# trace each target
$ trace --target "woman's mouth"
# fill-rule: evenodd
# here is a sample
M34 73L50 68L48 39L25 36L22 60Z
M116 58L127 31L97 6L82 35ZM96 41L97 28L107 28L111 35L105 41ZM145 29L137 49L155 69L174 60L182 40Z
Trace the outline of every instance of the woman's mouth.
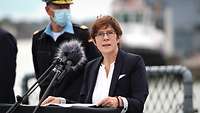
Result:
M111 44L104 44L101 46L106 47L111 46Z

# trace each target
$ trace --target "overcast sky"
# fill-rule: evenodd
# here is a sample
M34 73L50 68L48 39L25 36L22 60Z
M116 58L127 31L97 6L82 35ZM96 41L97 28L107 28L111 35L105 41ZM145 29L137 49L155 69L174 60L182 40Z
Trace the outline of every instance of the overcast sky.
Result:
M0 19L4 18L5 17L11 18L13 20L17 20L15 21L22 20L28 21L31 20L41 20L47 17L46 13L44 9L45 3L40 0L2 0L0 6ZM97 16L101 14L110 14L110 5L112 1L113 0L74 0L74 4L71 7L72 15L74 20L78 20L81 21L85 19L89 19L94 18Z

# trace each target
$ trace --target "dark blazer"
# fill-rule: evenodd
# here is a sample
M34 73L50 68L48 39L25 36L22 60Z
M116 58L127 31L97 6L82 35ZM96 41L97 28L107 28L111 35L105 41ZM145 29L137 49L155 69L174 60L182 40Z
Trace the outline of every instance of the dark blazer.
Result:
M74 34L68 33L64 33L58 37L56 41L54 41L52 37L44 32L44 29L38 32L34 33L32 41L32 50L33 60L36 77L38 79L52 63L55 57L55 55L60 44L61 44L66 41L75 40L77 40L81 42L85 52L88 61L92 59L97 58L97 50L94 44L90 42L88 42L89 34L88 29L84 28L81 28L80 26L73 24ZM75 72L71 72L67 73L65 77L52 88L48 94L49 95L54 96L65 97L66 99L75 100L75 101L79 100L79 96L82 82L83 81L84 67L82 67ZM52 76L48 78L41 84L40 85L41 90L40 93L40 97L42 96L49 84L53 76Z
M109 96L121 96L125 97L128 101L128 113L142 113L145 101L148 95L148 83L147 83L145 66L143 60L140 56L133 54L127 53L121 50L119 50L115 63L115 65L112 79L109 94ZM81 96L81 101L87 103L91 103L92 101L92 97L96 81L99 68L100 65L103 59L104 58L101 57L89 62L86 66L84 81L80 96Z
M14 91L13 89L15 81L16 71L16 62L17 48L16 39L9 33L8 32L1 29L0 30L0 103L14 103L15 101Z

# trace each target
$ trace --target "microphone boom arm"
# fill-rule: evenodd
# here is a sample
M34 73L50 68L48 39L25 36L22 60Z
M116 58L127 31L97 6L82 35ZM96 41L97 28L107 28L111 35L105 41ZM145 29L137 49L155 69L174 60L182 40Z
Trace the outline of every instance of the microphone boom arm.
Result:
M38 86L39 88L39 85L43 83L50 75L51 74L48 74L53 67L54 67L61 62L61 58L60 60L59 58L55 60L48 68L38 79L31 87L21 98L21 96L17 96L17 101L5 112L8 113L13 113L16 109L19 105L20 106L21 103L23 103L23 101L27 99L29 95L30 95L35 91ZM49 75L46 75L47 74Z
M46 90L40 100L38 104L35 108L33 112L34 113L36 113L38 109L47 96L50 90L54 84L54 83L59 76L64 72L66 72L62 70L64 70L63 67L65 66L61 65L57 65L57 67L56 65L52 71L55 72L54 76Z
M23 103L24 100L28 98L28 96L32 94L39 85L40 84L42 84L48 77L47 75L45 78L45 76L50 70L51 69L55 66L54 62L38 79L31 87L22 97L20 96L18 96L18 98L16 102L14 102L16 103L12 105L6 112L7 113L13 113L18 106L22 103Z

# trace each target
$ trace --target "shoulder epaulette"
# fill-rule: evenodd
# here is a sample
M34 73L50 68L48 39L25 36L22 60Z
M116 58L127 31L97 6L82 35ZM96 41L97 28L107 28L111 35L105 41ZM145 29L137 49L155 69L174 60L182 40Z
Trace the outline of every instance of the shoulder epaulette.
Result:
M89 39L88 42L91 43L94 41L91 39Z
M33 34L33 35L37 34L40 30L36 30Z
M88 27L84 25L81 25L80 28L83 29L88 29Z
M88 29L89 28L85 25L83 25L75 24L73 22L73 27L75 27L79 29L86 30L84 29Z

